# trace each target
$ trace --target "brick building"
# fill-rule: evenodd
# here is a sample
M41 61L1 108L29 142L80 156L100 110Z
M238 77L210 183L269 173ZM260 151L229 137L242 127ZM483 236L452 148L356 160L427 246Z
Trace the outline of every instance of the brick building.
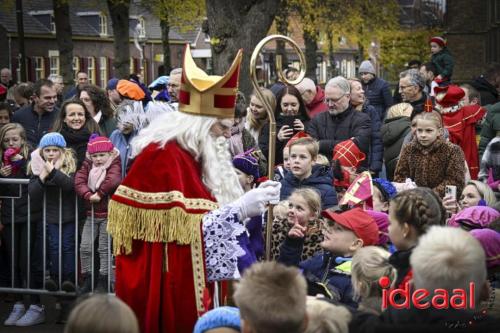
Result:
M500 1L496 0L485 0L472 2L467 0L454 0L452 1L447 1L447 7L445 17L446 37L448 41L448 47L453 54L455 59L455 66L453 79L457 81L467 81L483 72L490 62L500 62Z

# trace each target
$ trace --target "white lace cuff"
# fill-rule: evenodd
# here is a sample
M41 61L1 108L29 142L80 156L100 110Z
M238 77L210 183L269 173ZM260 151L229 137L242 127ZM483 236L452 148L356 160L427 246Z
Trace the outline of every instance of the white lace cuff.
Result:
M247 230L246 229L239 217L240 212L239 208L230 205L226 205L216 210L211 211L204 216L202 225L204 238L205 250L205 258L208 281L216 281L241 278L237 265L237 258L245 254L245 252L238 243L237 237Z

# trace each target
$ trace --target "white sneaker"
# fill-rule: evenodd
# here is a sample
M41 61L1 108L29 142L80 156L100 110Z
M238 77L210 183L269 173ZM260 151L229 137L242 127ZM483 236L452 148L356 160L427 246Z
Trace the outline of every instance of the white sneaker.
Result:
M17 326L31 326L43 323L45 322L45 314L44 307L42 306L35 305L31 305L24 315L14 324Z
M4 325L7 326L14 326L19 319L23 316L25 312L25 308L24 304L20 302L16 302L14 305L12 310L8 318L4 321Z

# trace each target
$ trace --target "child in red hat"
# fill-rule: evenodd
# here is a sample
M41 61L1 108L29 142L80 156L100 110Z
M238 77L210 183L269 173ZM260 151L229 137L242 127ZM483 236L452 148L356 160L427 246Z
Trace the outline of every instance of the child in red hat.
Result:
M286 264L300 266L308 283L308 294L314 296L320 293L333 300L357 308L357 302L353 298L353 290L351 282L351 258L362 246L376 245L379 241L379 229L374 219L359 207L341 213L336 213L329 210L323 210L322 215L325 219L322 232L325 239L320 243L324 251L318 253L310 259L300 262L300 257L307 228L299 224L295 224L291 229L281 249L279 261Z
M87 157L75 176L75 189L78 195L83 198L87 207L87 218L84 225L80 247L81 261L81 267L84 280L79 293L83 294L93 291L92 275L93 268L91 264L95 239L98 236L98 250L100 259L99 276L96 291L101 292L110 292L108 282L110 269L109 267L107 223L108 205L109 199L121 182L121 162L119 152L108 138L93 134L90 138L87 148Z
M357 175L359 166L361 165L361 162L365 160L366 156L359 148L352 139L350 139L341 142L336 145L333 151L333 159L332 157L334 173L334 185L338 193L343 194L349 187Z
M448 84L451 79L453 72L454 64L454 60L452 55L448 50L446 41L443 37L435 36L430 39L431 61L436 67L437 71L435 80L438 84L443 85Z

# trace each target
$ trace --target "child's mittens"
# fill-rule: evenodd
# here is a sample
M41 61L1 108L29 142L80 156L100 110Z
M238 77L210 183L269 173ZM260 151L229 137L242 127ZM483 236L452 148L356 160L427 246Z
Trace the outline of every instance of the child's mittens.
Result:
M9 148L4 152L3 159L3 165L5 166L9 165L13 167L12 168L11 173L15 174L20 168L23 162L23 156L19 154L21 149L22 148Z

